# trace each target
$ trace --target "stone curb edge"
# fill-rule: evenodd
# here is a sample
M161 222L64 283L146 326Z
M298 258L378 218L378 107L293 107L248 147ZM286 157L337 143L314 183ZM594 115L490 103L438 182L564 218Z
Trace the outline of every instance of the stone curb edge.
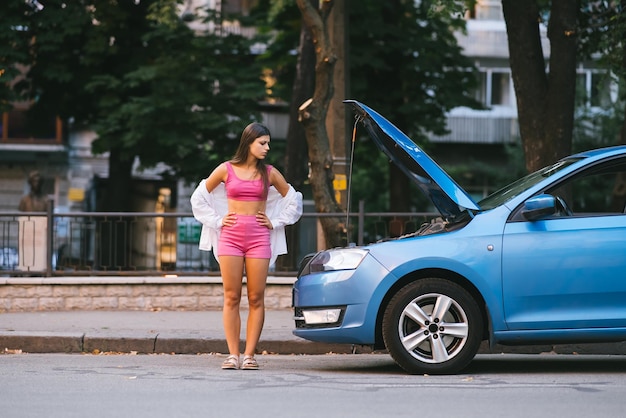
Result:
M206 338L192 336L160 334L136 336L110 336L98 334L89 334L78 332L61 333L45 332L0 332L0 354L4 352L43 353L102 353L106 352L148 354L179 354L224 353L228 350L224 339ZM618 343L590 344L535 345L531 346L497 346L492 349L484 342L479 349L479 354L571 354L626 355L626 342ZM290 340L260 340L258 349L258 353L278 354L315 355L332 353L337 354L365 354L374 352L369 347L346 344L333 344L319 343L296 339Z
M210 338L158 335L110 337L101 335L91 335L78 332L74 333L25 332L13 333L0 332L0 350L8 352L18 350L27 353L77 353L110 352L149 354L187 354L210 353L227 353L227 346L225 339L214 339ZM359 353L372 352L367 347L354 347L348 344L327 344L304 341L266 340L259 342L258 352L265 352L275 354L296 354Z

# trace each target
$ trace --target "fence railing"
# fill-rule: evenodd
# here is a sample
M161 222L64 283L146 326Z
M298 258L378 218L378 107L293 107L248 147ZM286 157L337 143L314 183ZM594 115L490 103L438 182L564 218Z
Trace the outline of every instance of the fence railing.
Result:
M0 276L94 276L117 275L178 275L219 274L219 267L211 252L199 251L198 246L201 226L190 213L83 212L57 213L50 207L47 212L0 212ZM437 215L428 212L412 213L365 213L361 204L358 211L348 216L344 213L305 213L297 224L287 227L290 254L279 257L272 269L273 275L294 275L298 268L299 261L307 254L324 248L324 240L319 221L322 217L337 217L344 227L339 238L341 242L363 244L416 231L423 224Z

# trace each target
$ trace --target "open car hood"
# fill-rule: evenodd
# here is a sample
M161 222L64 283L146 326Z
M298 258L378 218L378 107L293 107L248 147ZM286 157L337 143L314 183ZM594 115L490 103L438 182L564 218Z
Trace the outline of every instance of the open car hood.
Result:
M395 126L377 112L365 105L354 100L347 100L343 102L352 106L356 115L375 143L390 159L396 165L417 184L420 189L428 196L444 218L453 218L468 209L473 210L479 210L479 207L473 199L440 167L419 147L409 138Z

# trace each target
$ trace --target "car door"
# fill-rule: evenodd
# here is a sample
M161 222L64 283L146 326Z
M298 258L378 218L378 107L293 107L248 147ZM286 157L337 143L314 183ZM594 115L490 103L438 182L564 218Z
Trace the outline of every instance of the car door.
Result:
M626 162L623 158L594 166L543 192L562 198L571 209L569 213L562 212L538 221L529 221L516 218L506 224L503 239L503 260L502 281L504 312L509 330L611 327L626 327L626 216L624 212L626 204Z

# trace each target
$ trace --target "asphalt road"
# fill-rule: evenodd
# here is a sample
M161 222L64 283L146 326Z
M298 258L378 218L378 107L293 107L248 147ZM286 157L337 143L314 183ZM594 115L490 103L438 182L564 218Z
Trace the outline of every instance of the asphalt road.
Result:
M0 354L0 415L5 418L40 417L54 418L59 417L244 417L248 418L283 417L407 417L411 416L480 418L489 417L623 417L626 407L626 357L595 355L479 355L463 374L448 376L408 375L401 371L386 354L262 355L258 357L261 371L224 371L219 368L224 355L103 355L81 354Z

